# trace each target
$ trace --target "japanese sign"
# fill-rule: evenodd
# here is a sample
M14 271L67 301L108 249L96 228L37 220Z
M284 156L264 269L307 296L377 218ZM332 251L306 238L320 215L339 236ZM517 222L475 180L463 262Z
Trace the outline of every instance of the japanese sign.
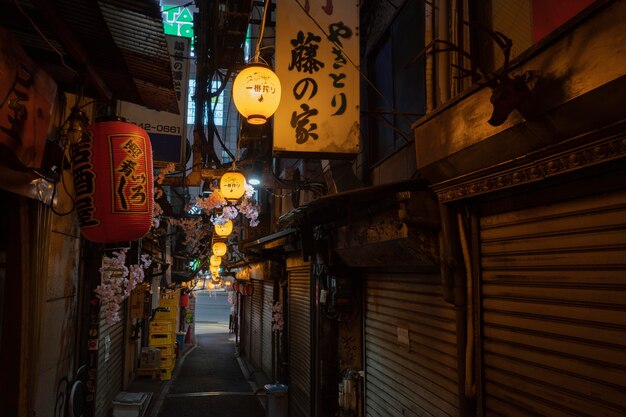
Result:
M282 86L281 102L274 117L274 154L314 154L328 158L348 156L359 152L359 43L359 1L349 0L284 0L277 3L276 32L276 71Z
M40 168L50 128L51 116L54 106L57 87L52 78L40 68L36 66L24 52L19 44L8 31L0 28L0 162L10 166L22 165L31 168Z
M134 104L126 102L120 102L119 114L129 122L139 126L148 132L152 144L154 167L162 167L171 162L182 164L184 155L186 110L189 73L190 40L186 38L165 35L167 41L171 59L173 82L178 102L180 114L175 114L153 110Z
M149 208L147 190L148 165L146 161L146 140L143 136L120 135L111 135L108 137L109 145L111 166L113 167L111 188L114 213L135 212L147 212Z

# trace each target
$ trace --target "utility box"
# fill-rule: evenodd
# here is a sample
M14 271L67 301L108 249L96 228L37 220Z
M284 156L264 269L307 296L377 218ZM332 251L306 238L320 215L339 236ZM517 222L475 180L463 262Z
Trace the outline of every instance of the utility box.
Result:
M153 394L149 392L129 393L131 392L119 392L112 403L113 407L113 417L142 417L144 416Z
M288 417L288 386L283 384L266 384L264 388L266 392L266 417Z

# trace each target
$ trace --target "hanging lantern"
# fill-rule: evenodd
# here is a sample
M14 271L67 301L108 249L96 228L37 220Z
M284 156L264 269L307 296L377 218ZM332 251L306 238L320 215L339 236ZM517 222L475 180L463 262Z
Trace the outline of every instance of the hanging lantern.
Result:
M254 63L249 65L238 74L233 83L233 101L238 111L247 119L248 123L258 125L265 124L268 118L273 115L279 105L281 94L281 87L280 82L277 76L268 66L258 63Z
M212 276L214 277L219 276L220 269L219 265L217 266L210 266L210 268L209 270Z
M221 257L214 255L213 254L210 258L210 265L215 267L219 267L221 265L222 259Z
M225 224L221 225L217 224L214 225L214 228L217 235L222 236L227 236L231 234L233 229L233 224L231 220L228 220Z
M185 308L189 306L189 295L185 294L180 296L180 305Z
M221 193L224 198L228 200L236 200L240 198L244 195L245 191L246 180L244 176L241 172L235 171L229 171L222 175L219 184Z
M147 132L138 126L122 121L112 121L96 122L87 128L87 132L72 149L74 185L76 192L76 207L82 235L92 242L107 243L137 240L143 237L151 228L154 202L153 197L153 169L151 144Z
M215 256L219 256L220 257L224 256L227 252L227 247L225 243L220 241L213 243L212 247L212 251Z
M236 281L235 281L232 286L234 292L239 292L240 288L240 284Z

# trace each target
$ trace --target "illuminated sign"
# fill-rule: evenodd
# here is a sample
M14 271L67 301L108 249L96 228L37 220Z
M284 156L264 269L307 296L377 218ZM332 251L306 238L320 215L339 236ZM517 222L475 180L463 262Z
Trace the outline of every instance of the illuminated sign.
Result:
M161 7L164 26L164 33L168 35L191 38L193 43L193 15L194 11L191 9L186 7L162 5Z
M282 91L280 104L274 116L274 153L278 155L292 154L325 156L329 158L354 155L359 152L360 131L359 94L359 12L358 1L345 1L309 0L302 6L296 1L281 2L277 8L276 29L276 73L280 80Z

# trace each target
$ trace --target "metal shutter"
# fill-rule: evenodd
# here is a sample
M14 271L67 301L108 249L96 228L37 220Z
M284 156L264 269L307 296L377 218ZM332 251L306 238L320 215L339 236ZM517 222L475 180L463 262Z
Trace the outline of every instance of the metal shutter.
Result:
M483 359L484 377L485 415L529 416L540 415L555 417L588 416L626 416L626 191L615 193L600 195L486 216L480 222L482 283Z
M367 275L366 293L365 344L366 388L366 415L386 417L393 416L458 416L458 399L455 312L453 306L442 300L440 275L394 274L381 274ZM399 341L399 329L409 329L409 346Z
M274 287L272 282L265 282L263 285L263 289L264 299L262 316L263 314L262 333L262 369L269 378L273 380L274 376L272 370L272 326L271 321L272 317L271 306L271 301L273 298L273 291Z
M124 323L126 319L126 309L123 305L120 311L121 321L112 325L108 325L101 314L100 318L98 348L98 365L97 372L95 413L96 417L106 417L112 406L112 402L118 392L122 389L123 379L124 349ZM109 259L104 256L102 265L106 269L110 263Z
M242 304L242 315L241 326L242 326L240 334L241 336L241 347L244 352L246 357L251 361L251 321L252 307L251 296L241 296Z
M262 320L263 298L263 288L262 281L256 280L252 280L251 282L254 287L254 292L252 296L251 332L251 347L250 358L253 365L257 368L261 368L262 366L261 362L262 354Z
M310 417L311 403L311 313L310 264L300 266L287 269L288 277L288 320L289 342L289 417Z

